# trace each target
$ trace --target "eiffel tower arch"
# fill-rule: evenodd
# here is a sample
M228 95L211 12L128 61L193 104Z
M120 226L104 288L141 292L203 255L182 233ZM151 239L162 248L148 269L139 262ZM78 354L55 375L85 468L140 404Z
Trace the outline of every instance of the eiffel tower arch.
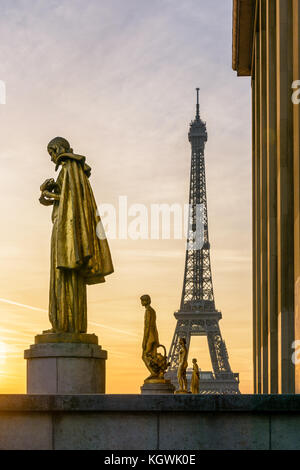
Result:
M239 394L239 374L231 371L226 345L222 337L219 324L222 315L215 307L210 258L210 248L208 228L207 201L204 152L207 139L206 124L200 119L199 104L199 88L197 88L196 118L191 122L188 137L191 144L191 162L189 208L187 243L184 277L180 308L174 315L177 322L168 357L170 366L166 375L177 388L177 373L179 358L179 339L183 336L186 340L186 346L189 351L191 336L206 336L213 370L209 372L200 372L200 393L215 394ZM199 365L201 368L201 358L199 358Z

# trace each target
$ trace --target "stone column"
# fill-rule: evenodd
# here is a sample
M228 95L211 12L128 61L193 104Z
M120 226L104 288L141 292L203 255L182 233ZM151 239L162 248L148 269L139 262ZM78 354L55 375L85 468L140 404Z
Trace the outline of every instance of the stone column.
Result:
M277 55L276 59L277 75L277 149L277 224L278 258L278 330L279 342L278 346L279 382L279 393L294 393L294 366L292 362L292 344L294 340L294 201L293 178L293 110L291 98L291 87L293 75L293 62L292 58L293 34L292 1L276 0Z
M295 273L295 340L300 340L300 104L294 104L293 107L294 131L294 243ZM300 80L300 0L293 0L293 81ZM300 393L300 364L297 364L295 370L295 393Z
M256 125L255 92L255 76L256 75L252 74L251 86L252 90L252 306L253 316L252 320L253 340L253 389L254 393L257 393L257 368L256 357L257 353L256 330L256 318L257 314L256 309L256 284L255 280L256 272L256 257L255 253L256 247L256 230L255 195L256 182L255 177L255 146L256 132L255 134Z
M27 394L90 394L105 393L105 362L107 358L107 352L103 350L98 344L98 339L96 335L90 334L75 334L61 333L59 334L49 333L36 336L34 345L24 352L24 356L27 361Z
M256 374L257 378L256 383L256 393L261 393L262 388L261 385L261 306L260 293L261 289L260 250L260 195L259 191L260 173L260 71L259 48L259 32L255 33L254 57L255 77L255 114L256 118L255 123L255 164L254 162L255 171L253 176L254 180L255 193L254 197L255 201L254 209L255 215L255 224L254 228L255 238L255 250L254 255L256 258L255 262L256 270L253 277L253 281L256 285L256 298L254 299L256 312L256 322L254 334L256 335Z
M278 301L277 262L277 155L276 100L276 4L273 0L267 0L266 23L266 36L267 52L266 56L267 70L267 88L266 92L267 106L267 217L268 221L267 234L267 260L268 264L267 268L268 282L268 348L269 352L268 371L268 393L278 393Z
M260 265L261 277L260 288L261 292L260 296L261 306L261 373L262 393L268 393L268 293L267 270L267 103L266 99L267 95L266 90L267 86L266 73L266 0L259 1L259 28L260 32L259 39L259 55L260 65L259 69L260 75L260 141L259 145L260 157L260 179L259 183L260 201Z

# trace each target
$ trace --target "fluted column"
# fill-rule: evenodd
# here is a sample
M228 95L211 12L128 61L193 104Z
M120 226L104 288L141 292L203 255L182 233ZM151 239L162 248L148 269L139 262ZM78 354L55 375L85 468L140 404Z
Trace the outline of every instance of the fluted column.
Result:
M260 57L259 36L259 32L255 32L255 37L254 63L255 71L255 117L255 137L254 148L255 152L254 175L253 174L255 191L254 198L254 208L253 208L255 216L254 236L255 238L254 242L255 246L254 256L256 257L255 262L256 272L255 270L253 281L255 284L256 298L254 298L256 315L256 324L254 333L256 336L256 381L256 393L261 393L262 389L261 372L261 294L261 269L260 254L261 250L260 245L261 240L260 235Z
M268 288L268 349L269 353L268 372L268 393L278 393L278 300L277 277L277 140L276 117L277 108L276 101L276 3L274 0L267 0L266 5L266 41L267 47L266 56L267 78L266 96L267 102L267 217L268 221L267 228L267 266Z
M260 155L260 178L259 182L260 200L260 270L261 276L260 282L261 322L261 359L262 393L268 393L268 283L267 276L268 272L267 257L267 98L267 82L266 77L267 73L266 62L266 0L260 0L259 7L259 29L260 33L259 38L259 46L260 52L259 56L260 64L259 70L260 74Z
M257 293L256 288L256 250L256 225L255 196L256 192L255 163L256 159L255 152L255 141L256 135L255 131L256 127L255 83L255 74L253 74L251 79L252 97L252 307L253 315L252 319L253 337L253 387L254 393L257 393L257 365L256 358L257 352L256 329L256 297Z
M295 283L295 339L300 340L300 214L300 192L299 188L300 184L300 104L293 104L293 114L294 124L293 128L294 138L293 140L294 144L294 251L295 265L294 269ZM293 0L293 81L300 80L300 0ZM295 371L295 393L300 393L300 364L297 364Z
M278 323L279 345L278 351L279 393L294 393L294 368L291 358L291 349L294 338L294 205L293 172L293 107L291 99L291 87L293 75L293 35L292 0L276 0L277 58L276 57L277 82L277 160L277 225L278 259Z

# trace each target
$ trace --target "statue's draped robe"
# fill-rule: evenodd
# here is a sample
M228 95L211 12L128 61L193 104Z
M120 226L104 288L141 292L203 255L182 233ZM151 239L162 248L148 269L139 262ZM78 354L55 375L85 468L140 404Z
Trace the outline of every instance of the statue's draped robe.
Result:
M54 332L66 332L85 333L87 329L87 310L86 285L100 283L105 281L105 276L113 272L113 267L109 248L101 222L100 217L97 213L97 207L88 178L91 169L85 164L85 157L70 153L59 155L57 166L61 165L61 170L56 182L58 186L56 191L60 196L59 201L55 201L52 215L53 227L51 243L51 264L50 287L49 316Z

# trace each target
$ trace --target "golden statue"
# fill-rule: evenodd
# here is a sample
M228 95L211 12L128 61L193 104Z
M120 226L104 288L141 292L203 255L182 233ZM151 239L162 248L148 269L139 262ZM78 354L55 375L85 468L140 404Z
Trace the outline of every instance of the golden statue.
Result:
M188 366L187 358L188 356L188 352L186 346L186 339L182 337L179 340L180 351L179 352L179 364L177 373L177 377L179 386L179 389L174 393L189 393L187 390L187 383L186 370Z
M194 394L199 394L199 376L200 378L199 368L197 363L197 359L194 358L192 361L193 365L193 370L191 382L191 393Z
M166 348L162 345L160 345L156 323L156 312L151 306L151 299L149 295L144 295L140 298L142 306L145 306L144 329L144 334L142 346L142 359L144 362L150 373L149 377L145 379L144 383L168 383L170 382L164 379L164 375L169 365L167 359ZM156 350L161 347L164 351L164 356Z
M113 268L110 251L98 213L96 204L89 180L91 169L85 162L85 157L74 153L66 139L57 136L48 145L48 152L56 166L55 170L60 169L57 180L48 179L40 186L41 192L40 203L47 206L53 204L52 219L53 225L51 243L51 262L49 308L49 317L52 327L47 333L87 333L87 303L86 286L104 282L106 276L113 272Z

